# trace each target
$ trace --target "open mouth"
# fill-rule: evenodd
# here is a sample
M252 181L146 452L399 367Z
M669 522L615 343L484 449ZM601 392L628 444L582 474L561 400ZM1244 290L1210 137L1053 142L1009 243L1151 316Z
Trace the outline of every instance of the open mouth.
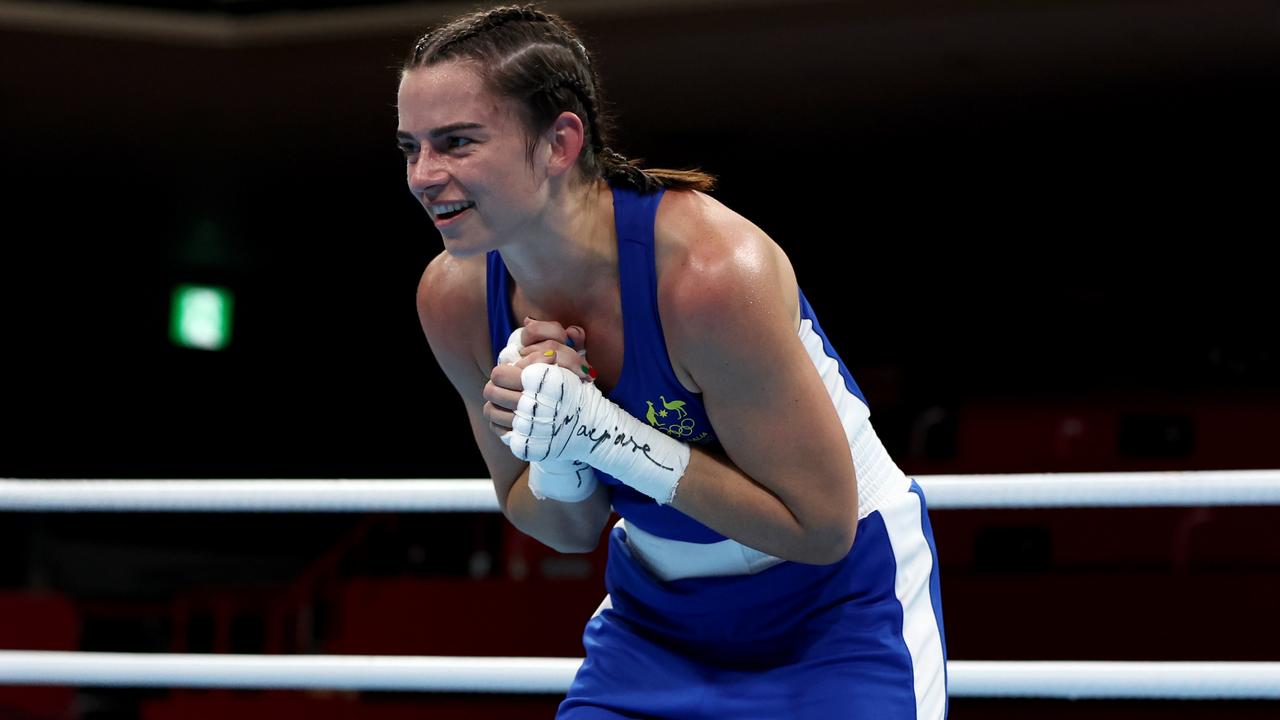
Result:
M475 206L475 202L465 201L459 202L435 205L432 208L433 214L436 220L448 220Z

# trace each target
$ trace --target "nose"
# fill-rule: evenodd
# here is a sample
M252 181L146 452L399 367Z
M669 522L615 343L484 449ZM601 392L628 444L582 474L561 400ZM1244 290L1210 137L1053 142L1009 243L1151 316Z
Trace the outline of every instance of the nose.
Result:
M407 167L408 183L413 194L419 197L426 196L430 198L436 196L448 181L448 175L441 157L428 148L424 148L418 153L416 161L408 163Z

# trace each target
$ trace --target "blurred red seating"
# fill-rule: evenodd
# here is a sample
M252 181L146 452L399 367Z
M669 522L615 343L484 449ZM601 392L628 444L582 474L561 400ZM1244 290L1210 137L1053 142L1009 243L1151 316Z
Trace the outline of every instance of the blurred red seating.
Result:
M12 650L51 650L68 651L78 649L79 623L77 612L68 598L54 593L5 591L0 594L0 648ZM0 717L71 717L75 689L70 687L18 686L0 686Z

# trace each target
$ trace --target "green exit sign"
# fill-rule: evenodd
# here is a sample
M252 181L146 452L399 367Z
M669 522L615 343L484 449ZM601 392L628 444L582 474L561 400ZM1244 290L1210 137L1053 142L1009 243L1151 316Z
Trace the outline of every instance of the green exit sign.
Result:
M230 291L222 287L190 285L176 286L173 292L171 306L170 339L179 346L205 350L220 350L225 348L230 341L232 317L233 297Z

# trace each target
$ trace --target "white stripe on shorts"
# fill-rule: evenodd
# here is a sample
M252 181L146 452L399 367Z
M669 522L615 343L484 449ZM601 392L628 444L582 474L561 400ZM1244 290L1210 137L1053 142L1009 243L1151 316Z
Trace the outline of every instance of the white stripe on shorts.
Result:
M923 533L920 495L907 491L893 501L885 502L880 509L896 562L895 593L903 609L903 638L911 658L918 720L942 720L946 707L945 671L941 635L931 596L930 575L934 568L932 553Z

